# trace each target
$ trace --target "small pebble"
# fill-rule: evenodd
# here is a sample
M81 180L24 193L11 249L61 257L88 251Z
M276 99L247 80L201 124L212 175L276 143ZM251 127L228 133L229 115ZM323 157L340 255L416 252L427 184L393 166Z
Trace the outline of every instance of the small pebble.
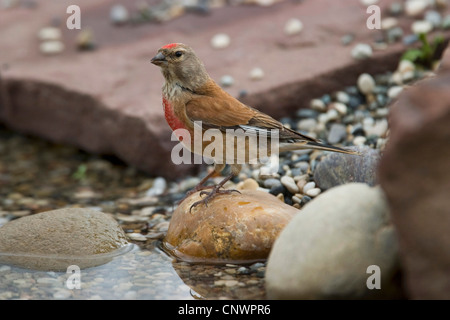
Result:
M414 24L411 25L411 29L414 34L423 34L421 33L427 34L433 30L433 25L431 22L423 20L419 20L412 23Z
M402 42L403 40L403 44L408 46L413 44L419 40L418 35L416 34L410 34L412 35L408 35L404 37L403 36Z
M250 79L253 80L261 80L264 76L264 71L260 68L253 68L250 72Z
M402 39L404 33L402 28L400 27L395 27L393 28L388 30L386 35L387 39L388 42L391 43L396 42Z
M211 44L213 48L217 49L221 49L225 48L229 46L231 41L229 36L227 34L223 33L219 33L214 36L213 37L211 40Z
M64 45L61 41L45 41L40 44L40 52L46 55L53 55L58 54L64 51L65 46Z
M127 235L131 240L138 241L145 241L148 239L145 236L139 233L128 233Z
M395 2L390 5L389 12L391 15L396 16L400 15L403 11L403 3L399 2Z
M344 35L341 39L341 44L345 46L346 46L350 45L353 41L354 39L354 35L350 34L346 34L348 35Z
M307 183L304 186L302 191L304 192L302 193L307 193L310 189L314 189L316 187L315 182L312 181Z
M40 30L38 34L38 38L43 41L56 40L60 40L62 36L62 34L61 29L54 27L47 27L40 29Z
M381 28L384 30L388 30L398 26L398 22L397 18L391 17L386 17L388 18L384 18L381 22Z
M129 13L126 7L122 6L124 5L117 4L112 7L110 11L110 20L113 24L118 25L125 24L129 19Z
M405 12L408 16L413 17L417 16L424 12L427 7L429 2L426 0L407 0L405 4Z
M225 87L229 87L233 85L234 83L234 78L232 76L228 75L225 75L221 77L220 82L221 86Z
M345 115L347 112L347 107L344 103L336 102L332 104L332 107L339 112L340 115Z
M399 94L403 91L403 87L401 86L392 86L388 91L388 96L390 99L394 99L398 97Z
M293 19L288 20L284 28L285 35L286 34L291 36L294 35L299 34L303 29L303 23L298 19L293 18Z
M325 111L326 109L326 104L320 99L312 99L310 103L310 108L317 111Z
M285 175L280 180L284 187L285 186L287 188L290 193L294 194L299 192L299 189L296 184L293 178Z
M346 127L342 124L338 123L334 123L331 127L327 138L328 143L333 145L334 144L338 143L344 140L347 134L346 129Z
M298 122L297 125L297 129L301 131L305 131L308 132L312 131L316 128L317 124L317 122L316 120L311 118L306 118L308 119L303 119Z
M371 75L366 73L364 73L360 75L357 81L357 83L358 89L362 92L360 93L367 94L372 93L374 89L376 84L375 81Z
M430 10L425 13L424 20L430 22L435 28L440 27L442 23L442 19L441 15L438 11L432 10Z
M244 180L240 186L238 184L238 190L256 190L260 187L259 186L258 182L251 178L247 178L249 179Z
M167 187L167 183L165 179L161 177L156 177L153 182L153 186L146 192L145 196L149 197L154 196L158 196L162 194L163 194Z
M354 138L353 143L356 146L360 146L364 145L367 139L366 137L362 136L358 136Z
M359 60L363 60L372 57L373 53L373 51L370 45L361 43L360 43L356 45L355 45L351 52L352 57Z
M77 37L77 46L79 50L91 50L95 49L95 43L93 33L91 29L83 29L79 34Z
M360 0L361 4L367 7L373 5L377 4L380 1L378 0Z
M317 188L311 188L313 189L309 189L306 193L307 196L311 197L315 197L321 193L321 189Z
M350 101L350 97L346 92L342 91L338 91L337 93L336 91L336 100L341 103L344 104L348 104Z

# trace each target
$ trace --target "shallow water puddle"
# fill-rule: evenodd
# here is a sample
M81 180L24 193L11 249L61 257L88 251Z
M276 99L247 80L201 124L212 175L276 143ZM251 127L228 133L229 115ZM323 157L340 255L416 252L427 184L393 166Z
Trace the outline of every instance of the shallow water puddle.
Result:
M135 245L132 250L122 255L115 257L112 261L100 266L80 270L75 267L70 267L67 272L50 272L29 270L7 265L0 265L0 299L192 299L197 295L190 287L184 283L175 270L172 264L172 259L155 247L154 250L144 250Z
M264 263L255 263L251 265L190 263L177 260L166 254L161 248L161 241L149 241L142 245L133 244L132 250L115 257L108 263L95 267L78 270L72 267L66 272L56 272L38 271L20 268L0 263L0 300L19 299L80 299L84 300L95 299L121 300L128 299L132 300L141 299L149 300L154 299L164 300L169 299L265 299L264 277L265 269Z

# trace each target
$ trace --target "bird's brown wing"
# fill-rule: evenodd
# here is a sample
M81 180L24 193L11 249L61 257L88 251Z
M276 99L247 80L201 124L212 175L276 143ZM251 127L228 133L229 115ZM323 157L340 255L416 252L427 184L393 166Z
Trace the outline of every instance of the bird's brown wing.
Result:
M258 134L263 133L268 134L270 130L278 130L280 141L291 141L302 140L306 142L319 142L316 139L303 135L284 126L279 122L271 117L263 113L240 102L233 97L225 93L223 96L215 97L202 95L194 96L186 106L186 113L190 120L195 121L201 121L203 129L215 128L224 132L228 129L242 129L245 131L253 131Z

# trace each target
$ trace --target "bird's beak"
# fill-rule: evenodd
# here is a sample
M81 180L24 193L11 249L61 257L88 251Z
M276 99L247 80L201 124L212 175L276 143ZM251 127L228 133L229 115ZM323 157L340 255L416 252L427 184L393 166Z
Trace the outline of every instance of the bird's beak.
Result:
M167 63L166 57L160 51L158 54L151 59L151 63L156 64L154 65L160 66L165 63Z

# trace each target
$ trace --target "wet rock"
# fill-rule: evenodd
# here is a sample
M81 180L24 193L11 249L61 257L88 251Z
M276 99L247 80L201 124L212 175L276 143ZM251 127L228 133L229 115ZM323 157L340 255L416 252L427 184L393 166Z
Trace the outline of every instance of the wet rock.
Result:
M190 211L191 205L196 201L200 200L199 193L195 194L183 201L173 214L164 244L176 255L182 259L190 261L207 261L211 262L228 261L247 261L267 258L273 243L279 233L298 210L281 202L275 197L265 192L242 190L241 194L233 193L229 195L220 195L212 199L206 208L202 203Z
M317 185L323 190L327 190L336 186L352 182L361 182L373 186L377 183L376 171L380 156L379 151L365 146L359 147L351 147L348 149L356 150L362 154L360 155L352 155L337 153L331 153L321 160L316 167L314 174L314 179Z
M398 285L392 280L398 271L398 247L394 229L391 223L388 208L380 187L372 188L364 184L351 183L326 192L304 206L300 214L296 215L281 233L276 241L269 257L266 273L266 290L269 299L322 299L398 298L400 294ZM380 267L381 290L369 290L366 283L370 274L366 273L371 264Z
M11 221L0 228L0 263L11 264L26 268L42 270L66 270L69 265L76 265L81 268L85 268L103 264L109 261L122 250L127 247L128 242L123 231L115 220L106 214L101 212L87 209L69 208L44 212L24 217Z
M390 207L393 220L399 235L402 262L405 272L405 283L408 297L414 299L450 299L450 253L448 249L450 245L450 217L449 213L450 201L448 190L450 190L450 173L449 169L450 157L450 106L448 102L450 98L450 52L447 48L442 61L440 70L435 78L426 80L402 93L390 113L390 137L380 163L379 176L381 185L386 194Z

